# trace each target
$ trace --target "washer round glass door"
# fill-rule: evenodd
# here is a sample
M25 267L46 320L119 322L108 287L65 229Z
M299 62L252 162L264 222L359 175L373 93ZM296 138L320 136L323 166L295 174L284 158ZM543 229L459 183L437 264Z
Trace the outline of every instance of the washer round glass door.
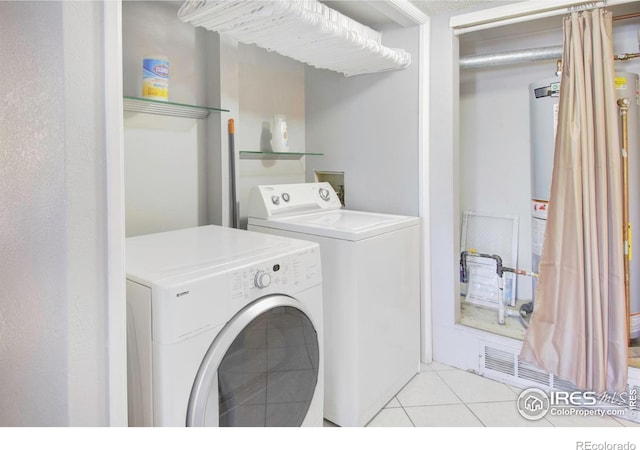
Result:
M273 295L257 300L240 311L221 331L211 345L202 363L193 386L188 408L187 426L300 426L306 417L317 385L319 366L319 346L317 333L303 306L295 299L282 295Z

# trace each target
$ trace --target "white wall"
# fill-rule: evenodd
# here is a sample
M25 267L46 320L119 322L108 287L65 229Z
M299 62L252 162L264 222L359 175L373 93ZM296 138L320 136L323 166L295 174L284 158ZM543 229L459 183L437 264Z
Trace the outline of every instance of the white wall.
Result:
M324 156L317 158L307 158L306 179L312 181L314 170L331 171L345 171L346 207L350 209L412 215L419 215L418 160L419 49L419 26L408 28L394 28L382 29L385 46L403 48L412 55L412 63L407 69L383 73L357 76L347 78L338 73L310 68L306 68L306 151L324 152Z
M142 61L146 54L165 54L170 60L169 97L171 101L223 107L231 112L219 114L213 113L205 120L165 117L125 112L125 164L126 222L127 236L137 235L202 225L208 223L229 224L229 168L227 120L233 117L236 127L235 150L269 150L269 138L263 129L275 114L286 114L291 151L305 151L305 120L304 65L254 46L239 44L220 38L218 34L183 23L176 16L179 4L175 2L123 2L123 76L125 95L140 96L142 76ZM246 210L249 188L258 184L305 182L304 159L292 161L273 161L247 160L237 161L237 196L240 206L241 225L246 228Z
M108 393L105 379L108 363L105 355L106 265L106 206L104 123L104 98L99 87L104 83L103 22L102 4L91 2L1 2L0 7L0 58L3 62L2 80L4 101L0 103L3 126L0 130L1 178L0 195L3 211L0 221L2 304L0 316L0 380L0 425L21 426L107 425Z
M126 234L130 236L190 227L210 223L207 192L208 186L206 163L209 151L217 154L219 143L208 145L207 130L210 121L220 121L219 113L211 113L210 119L202 120L126 112L124 116ZM147 56L161 54L168 57L170 65L169 88L169 101L190 104L207 105L207 82L217 83L209 80L206 65L208 56L217 60L219 54L207 55L207 39L213 38L213 34L181 22L176 16L179 5L175 2L146 2L128 1L123 3L123 89L125 95L141 97L142 87L142 61Z
M455 323L458 312L458 288L457 275L460 231L459 200L460 182L458 166L459 157L458 120L459 82L457 66L458 45L449 26L449 15L436 15L431 17L430 92L429 160L430 200L431 281L431 288L433 327L433 358L437 361L446 361L451 364L456 355L449 350L456 347L448 330Z
M305 148L305 65L296 61L251 45L238 44L239 108L236 130L236 151L270 151L271 124L274 114L282 114L286 115L290 151L295 152L312 151ZM248 195L252 186L263 184L299 183L305 182L305 158L295 160L239 160L238 165L238 199L240 207L241 226L246 229Z
M518 267L531 270L531 233L530 202L531 198L529 113L529 84L554 76L557 63L553 60L512 65L465 70L460 73L460 213L469 210L496 216L516 216L519 220ZM462 38L460 44L460 55L481 54L556 45L562 45L562 31L561 18L557 17L557 28L549 32L511 36L507 39L482 39L474 33ZM532 299L531 280L519 276L517 299Z

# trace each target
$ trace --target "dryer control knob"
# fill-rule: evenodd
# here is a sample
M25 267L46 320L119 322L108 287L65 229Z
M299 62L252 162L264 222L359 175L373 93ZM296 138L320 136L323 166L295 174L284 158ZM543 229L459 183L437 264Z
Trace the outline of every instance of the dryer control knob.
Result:
M330 193L328 189L324 188L320 188L319 190L319 194L322 200L327 201L330 199Z
M280 201L280 200L279 196L275 195L274 194L271 198L273 204L275 205L279 205Z
M290 200L290 195L288 193L284 193L282 194L282 198L285 202L289 202Z
M255 286L260 289L268 287L271 283L271 278L270 274L264 271L258 271L255 276Z

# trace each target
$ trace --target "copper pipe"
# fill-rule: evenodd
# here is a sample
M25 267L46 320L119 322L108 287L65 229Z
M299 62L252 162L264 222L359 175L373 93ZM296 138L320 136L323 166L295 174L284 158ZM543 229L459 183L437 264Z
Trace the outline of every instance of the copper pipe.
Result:
M626 322L627 340L630 344L630 261L629 236L630 232L629 213L629 185L628 162L628 111L631 101L627 98L622 98L617 101L619 108L621 117L622 139L622 153L623 191L623 228L624 262L625 301L626 313Z
M614 57L614 60L624 61L635 58L640 57L640 53L626 53L622 54L616 55Z
M626 19L640 17L640 13L629 13L631 14L627 14L618 16L614 16L612 19L613 21L624 20Z

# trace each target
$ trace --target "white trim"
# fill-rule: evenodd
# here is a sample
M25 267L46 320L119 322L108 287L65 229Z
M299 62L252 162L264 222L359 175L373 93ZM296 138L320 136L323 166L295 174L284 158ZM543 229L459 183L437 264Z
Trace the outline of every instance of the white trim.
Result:
M455 36L471 32L543 18L566 14L574 7L600 7L631 3L637 0L610 0L606 1L580 0L576 1L552 0L531 0L527 1L455 16L450 19L450 26L454 31Z
M431 363L433 358L432 320L431 275L430 228L430 193L429 160L430 148L429 143L430 135L429 131L430 121L430 100L429 93L430 79L429 75L430 67L430 21L428 17L426 22L419 26L419 46L420 50L419 71L419 91L418 130L419 128L418 146L419 214L422 219L421 238L421 265L422 269L421 278L421 361L426 364Z
M428 24L429 20L429 16L420 9L407 0L384 0L382 1L376 1L368 2L371 7L395 22L404 27L408 27L416 25Z
M104 82L106 169L107 197L107 303L106 308L107 350L107 389L108 425L113 426L127 426L127 376L126 353L126 311L124 199L123 129L122 66L122 4L118 1L104 1L104 32L105 66Z

